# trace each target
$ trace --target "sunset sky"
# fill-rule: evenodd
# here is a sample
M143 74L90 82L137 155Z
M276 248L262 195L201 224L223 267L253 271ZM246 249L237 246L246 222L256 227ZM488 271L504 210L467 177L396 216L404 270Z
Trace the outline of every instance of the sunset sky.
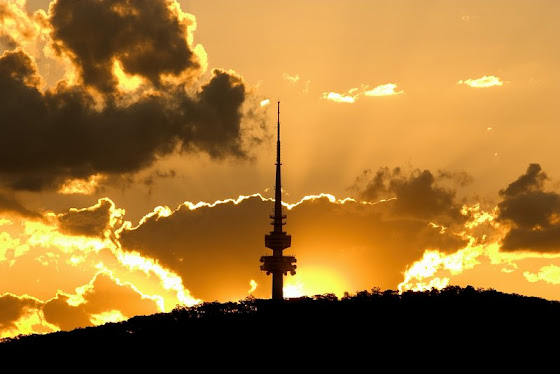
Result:
M273 206L276 102L281 101L283 195L292 247L285 252L298 258L297 275L285 278L286 296L354 292L375 287L402 291L469 285L560 301L560 170L558 144L560 137L560 51L558 47L560 3L556 0L385 1L367 0L285 1L281 2L210 0L0 0L0 315L0 337L65 330L171 310L177 305L192 305L202 301L236 301L250 296L270 298L271 278L259 271L259 257L270 252L263 246Z

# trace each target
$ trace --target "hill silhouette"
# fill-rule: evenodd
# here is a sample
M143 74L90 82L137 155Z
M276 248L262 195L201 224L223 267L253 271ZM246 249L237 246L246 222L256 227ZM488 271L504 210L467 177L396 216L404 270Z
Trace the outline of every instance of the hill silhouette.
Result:
M170 357L175 353L180 353L184 359L193 359L210 353L219 357L266 357L276 350L287 356L310 354L318 351L324 359L330 355L375 353L379 355L391 350L408 354L438 347L433 353L443 350L486 349L516 345L548 335L552 336L560 332L560 303L539 298L503 293L491 289L451 286L441 290L399 293L392 290L382 291L376 288L339 298L329 294L275 301L250 298L236 302L221 303L211 302L192 307L178 307L171 312L135 317L123 322L43 335L32 335L6 339L0 344L0 357L12 357L17 354L36 355L63 354L68 355L98 352L97 360L112 359L133 353L137 358L146 353L153 357Z

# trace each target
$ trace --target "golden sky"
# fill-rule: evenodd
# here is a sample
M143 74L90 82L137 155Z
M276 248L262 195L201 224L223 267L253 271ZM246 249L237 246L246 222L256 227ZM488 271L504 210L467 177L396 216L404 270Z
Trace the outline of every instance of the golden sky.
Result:
M559 4L556 0L516 1L365 1L285 1L281 3L215 0L82 0L0 0L0 329L0 337L72 329L172 309L177 305L270 296L271 278L259 271L259 257L267 253L263 239L268 231L274 184L276 102L281 100L283 183L288 232L293 238L289 252L298 258L298 273L285 279L285 295L344 294L375 287L405 291L468 285L560 300L560 172L557 149L560 87Z

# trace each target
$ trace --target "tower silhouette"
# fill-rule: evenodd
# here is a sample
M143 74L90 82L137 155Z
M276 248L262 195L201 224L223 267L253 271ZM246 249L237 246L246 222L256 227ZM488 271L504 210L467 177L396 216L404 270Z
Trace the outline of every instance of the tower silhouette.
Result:
M262 256L260 260L261 264L260 269L268 275L272 274L272 300L283 300L283 276L288 274L295 275L295 270L297 266L295 265L296 259L294 256L283 256L283 250L291 246L291 236L282 230L285 223L286 215L283 214L281 190L281 173L280 150L280 102L278 102L277 145L276 179L275 194L274 214L269 216L274 230L265 236L265 246L273 251L272 256Z

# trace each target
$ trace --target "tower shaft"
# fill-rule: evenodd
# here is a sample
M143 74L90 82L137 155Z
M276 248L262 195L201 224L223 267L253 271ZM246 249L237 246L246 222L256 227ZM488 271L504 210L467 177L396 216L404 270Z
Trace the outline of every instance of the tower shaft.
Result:
M286 217L283 213L282 198L280 144L280 102L278 102L277 143L276 177L275 194L274 214L269 217L272 219L273 230L269 234L265 235L265 246L273 251L273 256L262 256L260 261L262 261L261 270L266 271L268 276L271 272L273 276L272 285L272 300L283 300L283 276L289 272L294 276L296 267L296 260L294 256L283 256L283 250L291 246L291 236L286 234L283 230Z

